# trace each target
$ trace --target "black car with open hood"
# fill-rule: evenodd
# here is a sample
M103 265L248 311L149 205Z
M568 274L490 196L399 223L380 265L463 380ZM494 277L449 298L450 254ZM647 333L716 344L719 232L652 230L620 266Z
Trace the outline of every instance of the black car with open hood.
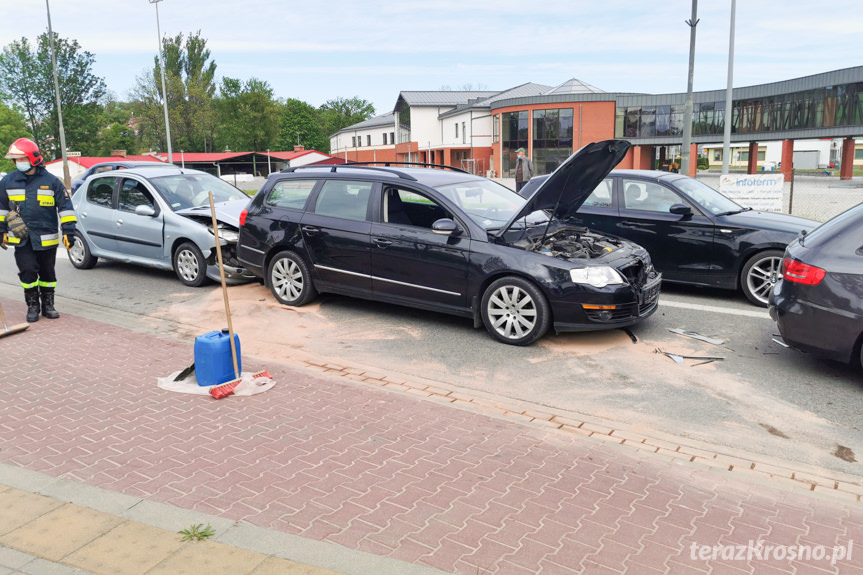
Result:
M645 249L628 241L564 222L630 149L626 141L610 140L584 146L553 172L529 201L494 181L451 168L441 169L393 163L377 166L366 164L293 168L271 175L241 218L238 257L247 269L262 279L280 303L297 306L311 301L319 292L332 292L468 317L502 343L527 346L553 327L555 331L589 330L629 326L652 314L657 306L661 279Z

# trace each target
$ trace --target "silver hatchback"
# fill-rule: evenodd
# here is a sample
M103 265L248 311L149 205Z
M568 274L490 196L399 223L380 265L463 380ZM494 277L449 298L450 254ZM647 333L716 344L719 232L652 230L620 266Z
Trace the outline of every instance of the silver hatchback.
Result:
M174 271L182 283L189 286L200 286L208 279L220 280L208 192L213 192L226 279L229 283L239 283L255 279L236 259L235 252L240 214L250 201L247 195L219 178L202 171L166 166L106 172L90 176L73 198L78 223L75 242L68 253L71 262L77 269L92 269L100 258Z

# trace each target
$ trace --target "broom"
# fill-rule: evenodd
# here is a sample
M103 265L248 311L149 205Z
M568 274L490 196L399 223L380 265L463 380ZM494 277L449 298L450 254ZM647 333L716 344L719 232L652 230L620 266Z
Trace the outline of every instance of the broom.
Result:
M229 386L231 393L241 380L241 376L238 365L238 361L233 329L225 276L218 229L218 222L215 209L213 193L209 190L208 194L211 212L214 235L223 296L228 327L235 379L219 385L223 390Z
M2 319L3 329L0 333L0 337L4 337L12 334L21 332L29 328L29 324L25 323L18 324L11 327L7 325L5 314L2 309L2 305L0 305L0 319Z

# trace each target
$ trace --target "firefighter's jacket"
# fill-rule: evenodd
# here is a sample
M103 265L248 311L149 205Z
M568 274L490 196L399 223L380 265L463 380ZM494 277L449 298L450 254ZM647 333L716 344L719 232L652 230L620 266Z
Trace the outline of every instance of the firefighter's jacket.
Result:
M29 175L17 170L11 172L0 181L0 235L8 233L7 243L14 246L20 246L30 241L33 249L38 251L58 247L61 240L60 227L64 235L73 233L77 222L71 199L62 181L50 173L42 166L37 166L33 175ZM27 237L16 237L9 231L6 220L13 202L28 229Z

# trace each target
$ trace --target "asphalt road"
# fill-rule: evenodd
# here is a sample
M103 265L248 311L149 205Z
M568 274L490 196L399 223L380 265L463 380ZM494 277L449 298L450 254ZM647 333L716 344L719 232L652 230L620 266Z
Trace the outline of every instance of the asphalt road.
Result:
M665 285L657 314L631 330L638 342L621 330L548 336L526 349L498 344L468 320L325 294L305 308L293 309L278 305L263 285L252 284L230 288L233 325L242 342L244 353L276 360L299 354L331 359L335 363L387 370L480 392L585 414L781 458L859 474L863 459L863 372L786 349L772 340L778 330L763 309L753 307L738 293ZM185 288L171 273L104 261L89 271L74 270L62 250L58 256L58 303L67 298L138 316L143 324L156 316L164 327L173 322L195 326L202 333L225 326L223 299L216 283L200 288ZM0 283L8 294L18 285L12 250L0 253ZM723 357L709 364L687 359L681 366L656 349L684 355ZM725 341L715 345L669 332L675 327Z

